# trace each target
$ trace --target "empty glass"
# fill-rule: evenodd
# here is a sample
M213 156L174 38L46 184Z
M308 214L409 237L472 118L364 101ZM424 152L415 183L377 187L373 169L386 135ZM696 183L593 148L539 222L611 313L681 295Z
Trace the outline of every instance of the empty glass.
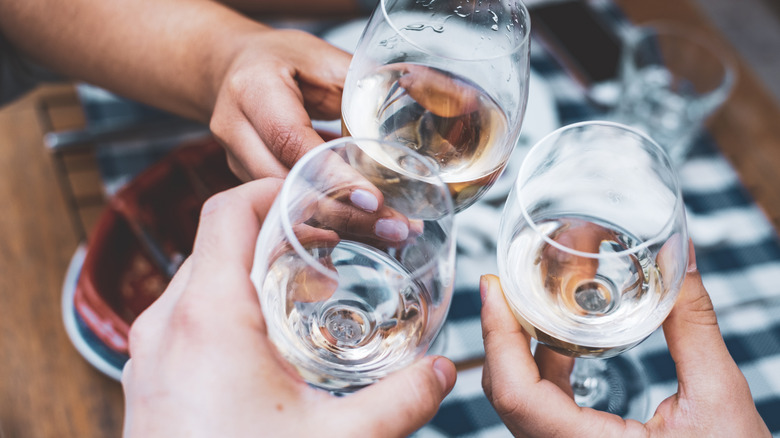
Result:
M682 163L706 120L726 100L737 76L731 58L713 42L704 36L681 26L668 23L659 23L654 25L640 28L628 38L624 47L621 63L622 92L613 117L615 121L631 125L645 131L665 149L675 164Z

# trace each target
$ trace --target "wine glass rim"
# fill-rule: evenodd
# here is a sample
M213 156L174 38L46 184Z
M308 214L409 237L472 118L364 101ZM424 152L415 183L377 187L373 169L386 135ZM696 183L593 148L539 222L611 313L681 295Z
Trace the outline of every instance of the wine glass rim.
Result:
M523 49L523 47L527 46L530 39L531 29L531 21L528 9L523 0L513 0L519 5L522 12L523 22L523 26L526 30L523 38L514 45L511 49L497 55L481 58L461 58L446 56L433 52L428 48L407 37L405 33L402 33L388 14L386 6L387 0L380 0L379 8L382 13L384 18L394 31L398 35L411 45L423 52L439 58L462 62L484 62L488 60L500 58L516 52Z
M737 62L733 55L711 38L701 32L671 21L657 20L648 22L631 30L626 39L624 50L631 51L646 37L655 35L686 39L694 43L707 52L715 59L719 60L722 64L723 72L723 77L717 87L704 94L714 94L720 92L728 94L736 82L738 73Z
M437 254L448 251L450 247L454 247L455 234L454 211L454 203L447 187L440 176L440 171L415 151L397 142L373 138L340 137L324 143L312 149L296 162L286 177L279 194L279 201L281 205L281 222L285 235L297 254L310 266L314 267L318 272L333 280L338 281L338 274L331 270L327 269L306 250L296 236L286 208L290 203L291 190L293 185L286 183L297 177L308 163L315 160L323 151L330 150L337 145L352 143L359 147L360 142L369 142L378 143L402 150L407 154L412 156L432 173L430 177L424 177L428 179L433 178L443 190L447 210L439 220L444 220L446 215L450 230L449 243L438 248ZM425 263L409 272L412 276L428 270L438 261L433 257Z
M649 143L659 154L665 168L669 170L675 193L674 208L664 224L652 237L633 247L614 252L602 253L592 253L573 249L554 240L541 230L537 223L530 216L518 190L515 195L524 218L534 231L547 243L564 252L580 257L595 259L619 258L642 251L647 248L663 241L666 237L665 232L671 228L679 215L684 215L682 196L678 175L666 151L654 140L641 130L616 122L601 120L592 120L565 125L548 134L536 143L529 151L519 170L515 186L520 184L520 179L529 163L528 158L533 154L539 153L539 146L549 139L569 130L586 126L601 126L615 128L633 133Z

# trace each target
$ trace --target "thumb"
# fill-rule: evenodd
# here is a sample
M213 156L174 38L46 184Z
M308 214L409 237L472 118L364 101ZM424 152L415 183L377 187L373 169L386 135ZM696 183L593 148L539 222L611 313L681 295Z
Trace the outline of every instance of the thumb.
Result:
M689 264L680 295L673 309L662 326L671 355L676 365L679 383L689 389L700 389L709 387L713 375L720 376L741 375L724 342L717 322L717 318L710 298L702 282L701 276L697 269L693 245L689 241Z
M361 412L353 424L367 436L378 437L389 437L408 436L432 419L446 395L452 390L456 379L456 370L454 364L447 358L440 356L427 356L408 367L390 375L381 381L342 399L345 404L350 405L344 412Z

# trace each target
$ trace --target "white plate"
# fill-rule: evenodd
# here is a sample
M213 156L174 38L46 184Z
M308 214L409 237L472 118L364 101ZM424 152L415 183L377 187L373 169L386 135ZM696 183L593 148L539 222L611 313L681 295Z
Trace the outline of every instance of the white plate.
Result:
M62 301L61 305L63 320L67 335L78 352L93 366L104 374L117 381L121 380L122 370L118 368L99 354L87 341L82 335L79 329L75 314L74 301L74 297L78 280L86 255L87 250L86 245L82 244L77 249L71 259L64 281L62 291Z

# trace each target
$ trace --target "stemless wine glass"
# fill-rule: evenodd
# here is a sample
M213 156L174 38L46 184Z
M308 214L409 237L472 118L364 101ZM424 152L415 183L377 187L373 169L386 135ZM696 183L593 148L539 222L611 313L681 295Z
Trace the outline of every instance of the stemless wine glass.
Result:
M528 12L520 0L381 0L371 17L357 46L347 76L342 101L342 131L344 135L394 140L408 146L439 166L442 179L449 185L458 212L477 201L500 175L518 139L527 100L529 76L529 37L530 25Z
M252 278L258 292L270 339L284 358L312 385L338 393L350 392L372 383L424 355L444 322L453 291L455 255L452 200L447 187L429 161L402 145L379 140L342 138L321 145L303 156L291 170L264 222L257 242ZM361 209L354 204L355 196L365 191L381 192L377 208ZM382 162L374 160L366 151L382 158Z
M503 212L498 241L498 264L506 299L519 322L537 341L562 354L584 358L610 358L637 345L657 329L672 309L684 278L688 255L688 239L681 193L676 174L665 151L648 136L630 127L610 122L591 121L566 126L546 136L530 150L522 165ZM646 413L646 391L628 390L639 381L623 382L613 380L620 375L643 376L642 372L610 369L610 361L598 363L577 359L572 377L572 387L579 404L642 420ZM622 360L619 367L631 366L629 361Z

